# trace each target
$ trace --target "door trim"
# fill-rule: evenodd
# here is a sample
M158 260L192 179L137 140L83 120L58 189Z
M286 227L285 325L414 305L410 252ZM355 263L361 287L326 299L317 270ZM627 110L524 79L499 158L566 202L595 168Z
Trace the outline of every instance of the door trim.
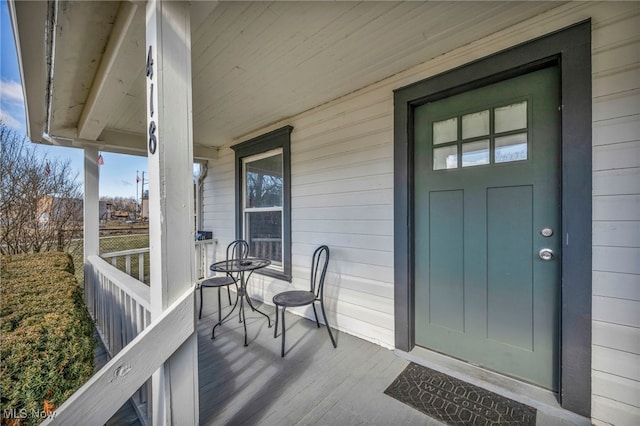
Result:
M590 418L591 408L591 374L592 220L592 152L591 129L592 116L591 69L591 21L583 22L394 91L394 273L395 347L406 352L415 347L414 299L415 286L413 274L414 245L413 240L414 221L413 214L413 110L416 106L524 74L554 64L560 67L562 111L561 117L562 217L563 240L562 247L562 279L560 301L560 380L558 397L563 408Z

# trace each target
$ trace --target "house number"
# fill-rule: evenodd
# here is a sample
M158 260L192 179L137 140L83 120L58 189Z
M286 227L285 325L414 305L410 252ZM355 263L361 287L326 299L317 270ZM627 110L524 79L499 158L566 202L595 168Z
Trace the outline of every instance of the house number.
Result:
M151 120L149 125L148 134L148 149L151 155L156 152L157 144L157 138L155 134L157 127L155 121ZM146 68L146 76L150 79L148 80L153 80L154 73L153 68L154 63L152 55L152 46L149 46ZM153 97L154 89L154 85L155 84L151 83L149 94L150 97L149 102L149 109L150 117L153 118L154 114L154 108L153 104L154 96Z

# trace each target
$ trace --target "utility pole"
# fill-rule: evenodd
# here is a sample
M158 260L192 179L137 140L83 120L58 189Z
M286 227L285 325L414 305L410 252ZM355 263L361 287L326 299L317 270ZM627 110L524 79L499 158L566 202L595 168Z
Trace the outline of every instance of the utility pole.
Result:
M135 220L137 221L139 217L139 212L141 215L141 198L139 203L138 200L138 184L140 180L139 177L139 171L136 171L136 204L137 204L135 212Z

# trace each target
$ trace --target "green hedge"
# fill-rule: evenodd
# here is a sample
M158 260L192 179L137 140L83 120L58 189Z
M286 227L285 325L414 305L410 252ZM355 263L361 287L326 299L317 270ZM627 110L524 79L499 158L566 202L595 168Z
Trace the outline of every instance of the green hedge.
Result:
M0 328L2 336L0 343L1 374L0 385L2 425L40 424L42 413L56 408L92 376L94 369L94 349L93 326L82 299L82 291L74 275L73 261L67 253L44 253L1 257L0 299Z

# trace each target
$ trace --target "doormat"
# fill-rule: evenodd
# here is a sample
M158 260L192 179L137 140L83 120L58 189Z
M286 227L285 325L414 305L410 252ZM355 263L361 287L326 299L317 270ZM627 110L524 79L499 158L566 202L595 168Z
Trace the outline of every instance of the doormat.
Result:
M536 425L536 409L439 372L411 362L384 392L386 394L424 413L449 425Z

